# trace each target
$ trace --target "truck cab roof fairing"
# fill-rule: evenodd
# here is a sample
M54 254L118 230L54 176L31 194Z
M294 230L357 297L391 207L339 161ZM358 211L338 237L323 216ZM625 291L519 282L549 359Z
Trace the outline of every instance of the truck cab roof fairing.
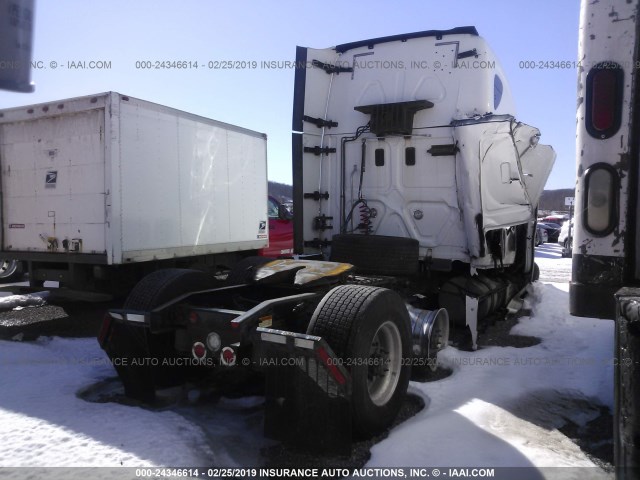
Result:
M405 41L410 39L434 36L437 37L443 37L447 35L466 34L477 36L479 35L475 27L473 26L464 26L446 30L430 30L418 32L381 37L342 44L336 46L335 51L339 53L344 53L349 50L365 46L372 48L377 44L386 43L396 41Z

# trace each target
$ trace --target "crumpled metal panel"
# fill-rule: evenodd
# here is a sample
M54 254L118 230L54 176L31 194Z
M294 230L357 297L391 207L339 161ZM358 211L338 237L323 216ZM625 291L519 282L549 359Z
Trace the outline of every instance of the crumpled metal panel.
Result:
M539 130L535 128L515 121L511 116L481 118L476 121L467 121L456 126L453 133L460 150L457 166L458 192L471 258L483 257L483 246L478 232L485 233L490 230L525 223L535 218L535 210L546 181L555 160L555 153L550 146L538 144Z

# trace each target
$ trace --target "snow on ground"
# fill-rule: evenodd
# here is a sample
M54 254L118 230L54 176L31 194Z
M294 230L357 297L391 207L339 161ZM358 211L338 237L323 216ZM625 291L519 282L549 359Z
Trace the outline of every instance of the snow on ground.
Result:
M539 282L532 286L529 298L533 311L532 316L521 318L511 334L539 337L543 341L538 345L526 348L500 347L482 348L475 352L464 352L450 347L441 352L438 360L455 371L450 377L434 383L412 383L411 390L424 398L428 407L392 432L388 439L374 446L369 464L375 466L437 465L458 467L497 466L522 467L595 466L578 447L557 430L567 417L580 426L600 415L596 408L576 413L574 406L600 404L613 408L613 321L579 318L568 315L568 278L558 272L570 271L571 260L561 258L559 247L548 243L541 256L537 251L537 260L541 269L541 278L552 278L556 281L564 280L562 284Z
M0 296L0 311L20 308L41 306L46 303L45 299L48 295L48 292L38 292L38 293L27 295L10 295Z
M41 337L37 342L0 342L0 466L99 466L208 465L212 454L204 435L199 427L173 412L155 412L114 404L89 403L76 397L76 392L86 386L113 375L112 367L106 363L95 339L70 339Z
M550 243L546 243L536 248L535 252L536 262L540 268L540 282L558 282L564 284L568 290L568 282L571 276L571 258L562 258L561 253L561 248L558 244ZM568 297L567 304L568 306Z
M541 344L526 348L488 347L469 353L450 347L443 351L439 360L454 371L450 377L431 383L412 382L409 390L425 399L426 408L393 430L388 438L371 448L372 456L367 466L471 466L594 466L581 450L557 430L566 417L581 426L599 414L595 404L613 407L613 322L572 317L568 313L568 284L571 260L560 258L560 246L547 244L535 250L542 280L533 286L528 299L533 315L521 318L511 333L540 337ZM157 411L111 403L91 403L76 396L77 392L114 376L114 372L94 339L41 338L34 342L0 342L0 466L255 466L264 442L261 438L261 399L222 400L218 405Z

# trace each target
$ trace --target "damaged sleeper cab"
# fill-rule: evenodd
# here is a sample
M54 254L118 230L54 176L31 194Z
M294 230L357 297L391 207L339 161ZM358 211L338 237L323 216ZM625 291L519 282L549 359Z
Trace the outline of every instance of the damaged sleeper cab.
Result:
M298 48L293 121L293 176L303 184L294 200L295 251L353 263L360 273L395 275L423 275L426 279L421 292L429 308L446 308L453 323L470 327L475 342L476 323L484 316L503 310L536 275L533 253L537 205L556 156L551 147L539 143L540 131L516 120L514 101L499 60L473 26L443 31L428 31L349 43L326 49Z

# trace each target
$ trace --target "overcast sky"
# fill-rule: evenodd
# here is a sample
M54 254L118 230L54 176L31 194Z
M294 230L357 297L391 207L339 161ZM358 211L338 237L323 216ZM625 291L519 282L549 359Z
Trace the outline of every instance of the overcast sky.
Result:
M32 94L22 94L0 91L0 108L11 107L109 91L118 92L266 133L269 139L269 179L286 183L291 183L291 119L294 71L289 68L261 69L262 62L295 60L295 45L320 48L358 40L409 32L472 25L486 38L503 65L517 105L517 118L542 130L542 143L551 144L559 155L546 187L552 189L573 187L575 180L575 136L576 70L572 64L577 59L579 0L542 0L535 2L491 0L343 1L282 1L126 0L36 0L34 61L43 66L31 72L37 89ZM163 70L136 68L136 61L197 61L199 69ZM257 61L258 68L240 68L233 70L208 69L208 61ZM568 68L522 68L525 61L568 61ZM72 69L69 62L79 61L109 63L110 69Z

